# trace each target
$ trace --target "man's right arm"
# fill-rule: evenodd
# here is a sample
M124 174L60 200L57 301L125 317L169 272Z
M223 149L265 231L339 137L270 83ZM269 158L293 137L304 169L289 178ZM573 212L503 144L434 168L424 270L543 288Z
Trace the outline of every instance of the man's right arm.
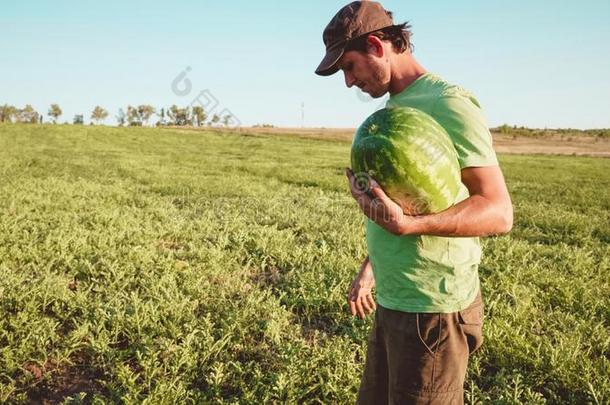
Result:
M362 264L359 272L353 281L352 281L348 295L348 302L352 315L357 316L364 320L366 315L370 314L376 310L376 304L372 294L375 283L372 266L368 256L367 256Z

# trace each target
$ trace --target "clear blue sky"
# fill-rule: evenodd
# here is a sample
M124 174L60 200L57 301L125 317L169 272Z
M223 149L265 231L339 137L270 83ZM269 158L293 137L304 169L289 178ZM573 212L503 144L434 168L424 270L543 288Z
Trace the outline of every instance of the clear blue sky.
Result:
M87 121L92 108L98 104L109 110L113 118L120 106L148 103L157 107L189 104L201 90L208 89L218 101L217 111L227 107L245 125L269 123L281 126L301 126L301 103L305 104L305 126L356 127L379 103L361 99L355 90L345 88L341 74L325 79L312 74L324 52L320 34L330 17L347 2L323 0L300 2L274 1L90 1L43 1L25 0L4 2L0 15L0 102L22 106L28 102L45 115L51 103L58 102L65 112L60 121L71 120L75 113L84 113ZM412 22L416 57L425 68L473 91L482 104L491 127L504 123L537 127L609 128L610 124L610 4L608 0L559 1L519 0L510 2L470 1L384 1L384 6L395 13L395 20ZM181 97L172 91L172 80L189 66L190 94Z

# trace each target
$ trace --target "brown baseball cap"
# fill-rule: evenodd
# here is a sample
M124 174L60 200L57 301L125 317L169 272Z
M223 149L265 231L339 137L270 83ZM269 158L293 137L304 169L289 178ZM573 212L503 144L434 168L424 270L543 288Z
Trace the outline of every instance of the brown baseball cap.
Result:
M315 73L322 76L328 76L335 73L339 70L335 65L343 54L347 44L352 40L367 34L393 25L392 17L378 2L372 1L354 1L339 10L326 27L323 33L323 39L326 49L326 54L317 68Z

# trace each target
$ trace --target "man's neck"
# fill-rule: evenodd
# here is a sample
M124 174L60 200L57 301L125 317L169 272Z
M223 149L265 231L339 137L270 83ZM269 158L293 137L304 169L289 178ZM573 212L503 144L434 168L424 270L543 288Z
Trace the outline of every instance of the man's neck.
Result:
M396 55L394 58L392 70L392 76L390 81L390 85L388 90L391 95L397 94L401 92L427 71L415 60L409 51Z

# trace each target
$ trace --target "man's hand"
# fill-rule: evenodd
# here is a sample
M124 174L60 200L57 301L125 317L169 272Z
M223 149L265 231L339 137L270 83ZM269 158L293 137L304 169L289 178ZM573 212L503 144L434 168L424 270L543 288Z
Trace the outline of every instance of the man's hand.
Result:
M355 175L351 169L346 168L346 176L348 177L351 193L358 204L363 213L373 221L391 233L401 235L407 223L407 218L400 206L388 197L376 181L367 175Z
M352 315L357 316L362 319L364 319L366 315L370 314L376 310L376 304L372 294L372 290L375 284L372 268L372 266L367 255L356 278L352 281L348 295L348 302Z

